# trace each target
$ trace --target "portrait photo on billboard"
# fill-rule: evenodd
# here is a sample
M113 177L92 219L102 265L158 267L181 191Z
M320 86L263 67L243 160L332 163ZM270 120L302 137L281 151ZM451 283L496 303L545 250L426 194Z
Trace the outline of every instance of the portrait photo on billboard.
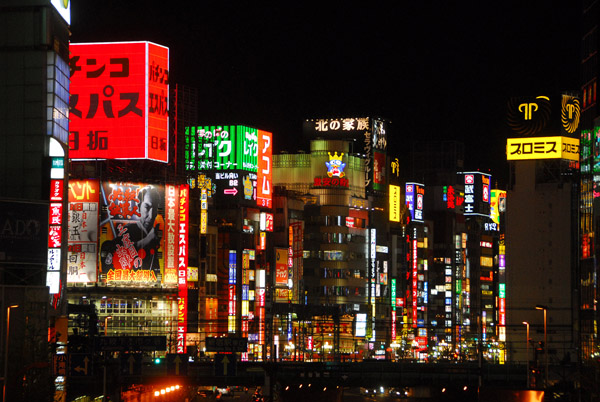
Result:
M100 263L101 273L106 275L106 282L152 283L161 281L164 265L164 241L165 219L164 215L165 205L164 186L138 183L103 183L101 188L102 210L100 228Z

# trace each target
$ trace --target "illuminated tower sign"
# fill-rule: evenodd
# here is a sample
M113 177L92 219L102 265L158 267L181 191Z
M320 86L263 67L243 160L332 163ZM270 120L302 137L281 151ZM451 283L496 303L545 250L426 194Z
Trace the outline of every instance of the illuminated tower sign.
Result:
M490 188L491 175L478 172L466 172L461 174L463 175L465 189L464 194L464 215L469 216L476 215L490 217L490 211L491 187Z
M362 151L365 155L365 188L381 191L385 190L387 186L385 153L387 148L388 123L382 119L365 117L348 117L342 118L308 119L303 123L303 131L306 137L310 139L353 139L362 144Z
M90 43L70 44L69 49L71 53L70 64L71 68L69 146L69 158L74 159L149 159L168 163L168 149L169 49L151 42L119 42L117 43Z
M425 188L423 184L415 183L406 183L406 189L405 193L406 201L407 206L410 212L412 221L419 222L424 222L423 218L424 196Z
M185 127L185 143L184 147L185 169L190 172L214 172L213 182L216 188L215 195L221 199L247 203L268 208L272 207L272 133L241 125L233 126L191 126Z

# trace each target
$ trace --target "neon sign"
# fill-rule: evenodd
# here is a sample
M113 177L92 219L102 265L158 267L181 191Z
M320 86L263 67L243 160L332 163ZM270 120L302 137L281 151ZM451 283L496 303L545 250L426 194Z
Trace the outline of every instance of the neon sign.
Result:
M329 157L329 161L325 162L328 170L327 175L330 177L336 176L341 178L345 176L344 169L346 165L342 160L344 153L342 153L338 156L336 151L333 156L331 153L328 153Z
M187 317L187 288L188 266L188 257L187 253L188 243L189 213L188 207L189 201L189 186L185 184L180 186L179 191L179 224L178 283L178 313L177 336L177 353L185 353L186 349Z
M71 57L70 114L69 157L73 159L147 159L168 162L168 147L169 49L151 42L122 42L118 43L92 43L70 44Z

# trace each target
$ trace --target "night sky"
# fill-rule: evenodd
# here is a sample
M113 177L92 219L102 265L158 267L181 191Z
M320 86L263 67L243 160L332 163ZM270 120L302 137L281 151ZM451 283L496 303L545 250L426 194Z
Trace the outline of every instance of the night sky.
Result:
M71 42L147 40L170 47L170 82L199 88L200 92L199 124L244 124L274 132L274 152L285 150L293 152L303 146L299 142L304 118L378 116L392 121L392 135L389 141L390 153L401 154L412 140L445 139L464 141L467 147L466 168L490 172L503 184L507 173L504 151L506 138L510 135L505 120L506 103L510 96L531 95L557 96L562 90L579 90L581 1L532 1L462 2L458 5L439 1L398 1L379 6L376 2L280 2L267 6L255 1L212 1L182 2L73 0L72 6Z

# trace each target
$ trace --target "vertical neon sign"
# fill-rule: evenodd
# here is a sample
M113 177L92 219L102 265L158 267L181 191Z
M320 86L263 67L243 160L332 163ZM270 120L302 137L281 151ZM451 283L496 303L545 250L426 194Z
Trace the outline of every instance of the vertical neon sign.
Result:
M232 333L235 332L236 326L236 292L237 258L237 254L236 250L229 250L229 297L228 320L228 332Z
M414 230L412 244L412 302L413 312L412 310L413 321L412 325L415 329L417 326L417 301L418 289L417 280L418 276L417 272L418 266L418 244L416 228Z
M394 341L396 340L396 296L397 298L396 291L396 278L392 278L391 281L391 299L392 313L391 318L392 322L391 331L391 340Z
M189 184L180 185L179 204L179 223L178 282L178 313L177 336L177 353L185 353L186 349L187 317L187 272L188 260L187 251L188 243L189 213L188 209L189 199Z

